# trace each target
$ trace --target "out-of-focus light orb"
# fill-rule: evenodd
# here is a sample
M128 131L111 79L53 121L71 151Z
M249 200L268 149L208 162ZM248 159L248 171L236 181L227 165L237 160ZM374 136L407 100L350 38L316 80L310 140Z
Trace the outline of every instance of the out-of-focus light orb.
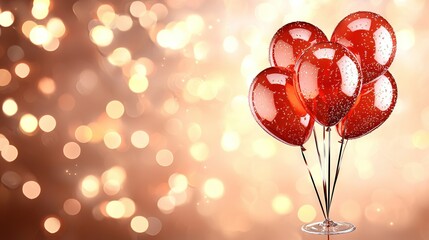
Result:
M154 236L158 234L161 230L162 229L162 225L161 221L157 218L153 217L148 217L147 219L149 223L149 226L147 230L146 229L146 234L151 235L149 236Z
M146 91L148 87L149 83L147 78L145 75L138 73L132 75L128 82L129 89L133 92L136 93L142 93Z
M122 66L130 62L131 60L131 55L130 51L126 48L122 47L118 48L116 48L108 57L108 61L113 65L118 66Z
M137 148L142 149L148 146L149 142L149 136L146 132L142 130L138 130L138 131L133 132L131 136L131 142L133 146Z
M60 41L56 38L51 38L51 40L49 42L42 44L43 49L47 51L52 52L58 49L60 44Z
M405 28L400 30L396 32L396 36L398 44L397 44L399 52L400 51L406 51L410 49L414 46L415 42L415 33L413 28L409 27L410 28Z
M103 185L103 190L105 194L111 196L115 195L119 193L121 189L121 184L116 180L107 180Z
M89 126L85 125L80 125L82 126L77 127L75 131L75 136L76 140L80 142L81 143L85 143L90 142L93 136L93 132L91 128Z
M224 185L222 181L216 178L211 178L207 180L206 180L203 186L203 191L206 196L212 199L220 199L224 194Z
M125 213L125 207L123 203L120 201L114 200L109 202L108 202L106 206L106 212L110 218L119 219L123 217Z
M79 93L83 95L90 95L97 85L98 81L98 77L96 73L92 70L90 69L86 69L79 74L79 79L77 83L76 84L76 88Z
M1 155L5 161L10 162L15 161L18 156L18 150L15 146L11 145L6 145L8 146L4 146L1 150Z
M48 30L45 26L41 25L36 25L30 32L30 33L29 37L31 42L36 45L40 45L45 44L51 41L52 37L51 33Z
M158 207L163 213L168 214L174 211L175 207L175 201L174 197L170 196L163 196L158 200L157 205Z
M158 151L156 155L156 160L159 165L165 167L170 166L173 162L174 158L173 154L170 150L166 149L162 149Z
M121 15L117 17L116 22L116 28L121 31L127 31L131 29L133 25L133 22L130 16L126 15Z
M97 10L97 16L100 21L106 26L111 26L111 25L114 21L116 17L116 14L113 7L111 5L105 4L103 4L99 6Z
M186 21L185 19L187 29L190 33L195 34L201 34L204 29L205 25L204 19L199 15L195 14L193 14L188 16L187 15Z
M68 199L64 202L63 207L64 211L69 215L73 216L78 214L79 213L81 209L81 205L79 201L77 199L69 198L71 199Z
M145 217L141 216L136 216L131 220L130 225L132 230L137 233L143 233L147 230L149 226L149 222L148 221Z
M33 17L39 20L46 18L49 13L50 1L51 0L34 0L32 10L31 10Z
M57 233L60 229L61 227L61 223L59 219L55 217L48 217L44 222L44 226L45 230L51 234Z
M130 11L131 15L137 18L144 14L146 12L146 8L145 4L141 1L133 1L130 5Z
M158 19L162 19L166 17L168 14L168 9L164 4L160 3L154 3L150 9L150 11L154 12L157 16Z
M172 97L173 98L169 98L164 102L163 107L164 111L172 115L176 113L179 109L179 105L177 99Z
M63 37L66 31L66 28L63 22L60 18L56 18L54 17L49 20L46 27L47 27L47 29L51 35L57 38L59 38Z
M71 111L75 107L76 101L73 95L69 94L70 93L66 93L62 95L61 95L58 100L58 104L60 109L64 111Z
M6 69L0 69L0 87L2 87L6 86L11 82L12 78L12 76L10 72Z
M104 141L105 146L110 149L115 149L119 148L122 142L122 140L121 136L118 132L114 131L110 131L105 134L103 139Z
M18 77L22 78L26 78L29 74L30 72L30 68L28 64L24 63L20 63L15 66L15 73Z
M98 195L99 191L99 182L98 178L92 175L89 175L84 178L81 183L81 191L84 196L88 198L92 198Z
M156 15L154 12L150 11L147 11L145 12L139 16L139 23L141 27L148 29L154 25L157 21L158 20Z
M2 105L2 110L5 115L10 117L16 114L18 110L18 106L14 99L10 98L9 98L5 100Z
M91 41L97 45L101 47L109 46L112 42L114 37L113 31L107 27L102 25L98 25L91 29L90 34Z
M228 152L231 152L236 150L239 148L240 144L241 141L240 136L237 132L233 131L227 131L225 132L224 132L222 137L221 139L221 143L222 149Z
M55 81L51 78L47 77L43 77L43 78L39 80L38 85L38 87L39 91L46 95L50 95L54 93L56 90L56 86Z
M171 28L163 29L159 31L156 37L157 42L161 47L176 50L182 49L190 42L191 38L191 32L189 32L185 23L183 22L179 22L174 24L173 25L172 23Z
M0 152L4 150L2 149L5 149L5 147L9 146L9 141L4 135L0 133Z
M194 58L197 60L203 60L207 58L210 51L210 47L209 43L208 43L204 41L200 41L194 45Z
M17 173L13 171L7 171L3 173L1 177L1 183L6 187L9 189L17 189L21 184L22 179L20 175ZM0 149L1 151L1 146Z
M125 197L118 200L124 205L125 211L123 215L123 218L128 218L134 215L136 208L134 201L132 199Z
M260 21L268 23L273 22L278 18L279 12L279 8L276 7L276 6L269 2L264 2L259 4L258 4L255 9L255 15Z
M180 193L186 191L186 190L188 187L188 180L186 176L182 174L177 173L173 173L169 178L168 183L171 190L176 193Z
M37 23L36 23L33 21L27 20L29 21L25 21L22 25L21 29L23 34L28 38L30 37L30 34L31 30L37 26L38 26Z
M187 130L187 134L190 141L191 140L193 142L198 141L201 136L202 130L200 125L196 123L191 123Z
M67 142L63 147L63 153L66 158L71 159L75 159L79 157L81 153L81 149L79 145L75 142Z
M23 57L24 59L24 51L21 47L17 45L13 45L8 48L7 53L8 56L11 61L14 62L21 60ZM1 83L0 85L1 87Z
M225 52L229 53L233 53L236 52L239 46L239 43L237 39L233 36L228 36L224 39L223 43L223 47Z
M362 210L360 204L356 201L352 200L348 200L341 203L340 208L339 206L340 214L341 216L348 221L352 222L356 222L360 220L362 214Z
M22 191L25 197L26 197L29 199L33 199L37 198L40 194L41 192L41 188L39 184L35 181L28 181L24 183L22 187Z
M12 25L15 19L13 14L11 13L13 12L7 11L1 12L1 8L0 10L0 26L4 27L8 27Z
M298 216L299 220L305 223L307 223L311 222L315 219L316 215L316 211L312 205L310 205L306 204L306 205L301 206L298 211Z
M43 115L39 120L39 127L42 131L46 132L50 132L54 130L56 126L56 121L54 117L50 115Z
M255 140L252 144L252 149L258 156L258 157L266 159L272 158L277 152L277 148L273 139L269 138L262 138Z
M119 101L117 100L111 100L106 106L106 112L109 117L113 119L118 119L122 117L125 111L124 105Z
M190 148L190 153L191 155L196 161L201 162L207 160L207 159L209 156L209 148L207 144L203 142L198 142L193 144L192 144Z
M293 207L293 206L292 202L288 196L281 194L277 194L273 199L271 205L272 203L272 208L276 214L283 215L289 214L292 211Z
M20 128L23 133L30 134L37 130L38 125L38 121L36 117L34 115L30 114L25 114L20 118L20 122L19 124Z
M105 171L102 175L102 180L104 183L110 181L110 180L114 180L121 184L125 181L127 175L125 169L119 166L115 166Z

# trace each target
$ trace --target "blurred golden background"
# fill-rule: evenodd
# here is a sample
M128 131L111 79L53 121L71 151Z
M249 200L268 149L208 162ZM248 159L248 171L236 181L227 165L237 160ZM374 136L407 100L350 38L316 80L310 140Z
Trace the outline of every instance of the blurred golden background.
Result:
M429 107L427 57L429 53L429 6L425 0L355 0L351 1L329 0L269 0L265 1L225 0L170 0L160 1L104 0L57 1L41 0L0 1L0 178L0 239L255 239L288 240L327 239L300 232L301 224L323 219L298 148L285 145L266 134L256 123L250 113L247 97L249 85L256 74L268 66L268 49L270 40L278 28L291 21L307 21L321 28L329 38L337 23L348 14L360 10L373 11L385 17L395 29L398 42L396 57L390 69L398 84L399 96L396 108L385 124L371 134L348 143L331 213L333 220L350 221L358 227L355 232L330 239L429 239Z

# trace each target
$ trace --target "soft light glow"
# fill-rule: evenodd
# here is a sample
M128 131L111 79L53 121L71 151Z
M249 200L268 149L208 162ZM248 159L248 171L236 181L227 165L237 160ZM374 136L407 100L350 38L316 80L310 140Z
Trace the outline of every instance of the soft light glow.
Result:
M147 230L149 226L149 222L148 221L145 217L141 216L136 216L131 220L130 225L133 231L137 233L143 233Z
M130 5L130 11L131 15L137 18L143 15L146 11L146 7L144 3L140 1L133 1Z
M173 197L169 196L164 196L160 198L157 203L158 208L164 213L167 214L171 213L175 208L175 200Z
M30 31L30 35L29 36L32 43L36 45L40 45L48 43L51 41L52 37L51 33L48 30L45 26L39 25L37 26L36 26Z
M128 218L135 214L136 207L134 201L132 199L124 197L124 198L119 199L119 200L123 205L125 209L125 211L123 215L123 218Z
M298 211L298 217L302 222L307 223L311 222L315 219L316 215L316 212L313 206L311 205L306 204L306 205L301 206Z
M82 126L77 127L75 131L75 136L76 140L80 142L81 143L85 143L90 142L93 136L93 132L91 128L90 127L85 125L80 125Z
M10 98L7 98L3 103L2 107L3 113L7 116L12 116L16 114L18 110L18 106L14 99Z
M99 191L99 179L92 175L89 175L82 180L81 185L81 191L84 196L88 198L92 198L98 195Z
M142 130L138 130L138 131L133 132L131 136L131 142L133 146L137 148L142 149L148 146L149 142L149 136L146 132Z
M120 147L122 140L121 136L118 132L114 131L108 131L104 136L104 143L107 148L112 149L116 149Z
M40 79L38 83L38 88L42 93L46 95L50 95L54 93L56 89L56 85L54 80L51 78L45 77L41 79Z
M142 93L146 91L148 87L149 83L147 77L144 75L140 73L135 73L137 74L132 75L130 79L129 80L128 85L131 91L135 93Z
M25 197L26 197L29 199L33 199L37 198L40 194L41 192L41 188L39 184L37 182L33 181L28 181L24 183L22 187L22 191Z
M81 153L81 149L79 145L75 142L69 142L65 144L63 148L63 153L66 158L71 159L75 159L79 157Z
M10 162L15 161L18 156L18 150L15 146L11 145L6 145L8 146L3 146L1 150L1 155L5 161Z
M209 155L209 149L207 145L203 142L198 142L190 146L190 153L193 158L197 161L201 162L207 160L207 159Z
M43 115L39 120L39 126L42 131L46 132L50 132L54 130L56 126L56 121L54 117L50 115Z
M59 231L61 227L61 223L59 219L55 217L48 217L44 222L44 226L45 230L51 234L53 234Z
M38 121L36 117L34 115L30 114L25 114L21 117L20 122L20 129L21 129L23 133L31 134L32 133L37 129L38 125Z
M15 66L15 73L18 77L22 78L26 78L29 75L30 71L30 66L29 68L28 64L24 63L20 63Z
M173 163L174 157L171 151L167 149L163 149L159 151L158 151L156 155L156 160L159 165L165 167L169 166Z
M31 10L33 17L39 20L46 18L49 13L50 1L51 0L34 0L32 10Z
M240 145L240 137L238 133L236 132L230 131L226 131L228 132L224 132L224 133L221 140L221 145L224 150L228 152L230 152L238 149Z
M204 194L208 197L213 199L217 199L221 198L224 194L224 185L222 181L216 178L210 178L204 183L203 188Z
M13 12L7 11L1 12L1 8L0 11L0 26L5 27L9 27L14 23L14 19L15 19L13 14L11 13Z
M224 39L223 43L223 47L226 53L232 53L236 52L239 46L239 43L237 39L233 36L228 36Z
M276 212L277 214L284 215L289 213L292 211L293 207L292 203L289 197L288 196L279 194L280 195L275 196L273 200L272 201L272 207L275 213Z
M169 178L168 182L170 187L173 192L177 193L184 192L188 187L188 180L186 176L182 174L174 173Z
M66 31L66 28L63 22L60 18L51 18L48 22L46 27L50 34L54 37L59 38L63 37Z
M109 117L113 119L117 119L121 118L124 113L125 110L123 105L120 101L116 100L111 100L106 106L106 112Z
M106 212L111 218L118 219L123 217L125 213L125 208L124 204L120 201L114 200L115 201L110 201L106 206Z
M107 27L102 25L98 25L91 29L90 33L91 41L97 45L101 47L104 47L109 45L112 43L114 36L112 30Z
M116 48L107 58L109 62L113 65L118 66L122 66L130 62L131 60L131 55L130 51L127 48L121 47L120 48Z

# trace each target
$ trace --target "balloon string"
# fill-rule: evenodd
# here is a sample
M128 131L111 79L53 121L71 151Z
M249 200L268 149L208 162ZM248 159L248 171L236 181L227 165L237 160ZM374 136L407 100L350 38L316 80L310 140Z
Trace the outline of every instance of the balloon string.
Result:
M318 144L316 131L314 127L313 130L313 131L315 143L316 148L319 162L321 169L322 167L321 157Z
M321 168L322 170L323 186L324 192L325 208L328 209L328 194L327 187L326 182L327 184L326 177L327 177L326 170L326 141L325 130L325 126L323 126L323 159ZM326 216L325 215L325 220L330 220L326 218Z
M331 185L331 148L331 130L329 126L326 130L328 133L328 170L328 180L327 178L328 184L328 194L327 192L328 199L327 216L327 217L329 221L329 216L331 204L330 197L331 191L330 193Z
M337 181L341 166L342 161L344 154L348 141L347 139L342 138L341 140L341 144L339 153L337 162L336 173L335 175L333 187L331 196L330 197L330 205L331 205L334 194L335 189ZM344 141L345 139L345 143L344 145Z
M319 204L321 208L324 217L326 220L326 214L318 191L316 185L314 181L313 176L310 169L305 156L304 151L304 149L301 145L301 150L302 156L307 168L307 170L309 174L312 184L317 196Z

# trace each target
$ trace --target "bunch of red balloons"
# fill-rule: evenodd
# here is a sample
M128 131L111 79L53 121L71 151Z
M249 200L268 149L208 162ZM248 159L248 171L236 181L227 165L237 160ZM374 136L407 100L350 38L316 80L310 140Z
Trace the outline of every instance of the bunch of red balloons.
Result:
M327 128L335 126L339 135L345 139L352 139L366 135L384 123L391 113L396 103L397 97L397 86L391 73L387 71L393 60L396 50L396 39L394 31L390 24L380 15L370 12L357 12L349 15L338 23L329 41L325 35L318 27L306 22L294 22L286 24L277 31L271 41L269 53L271 67L264 70L257 75L251 85L249 97L250 105L253 115L260 126L271 135L281 141L291 145L302 146L310 137L315 121Z

